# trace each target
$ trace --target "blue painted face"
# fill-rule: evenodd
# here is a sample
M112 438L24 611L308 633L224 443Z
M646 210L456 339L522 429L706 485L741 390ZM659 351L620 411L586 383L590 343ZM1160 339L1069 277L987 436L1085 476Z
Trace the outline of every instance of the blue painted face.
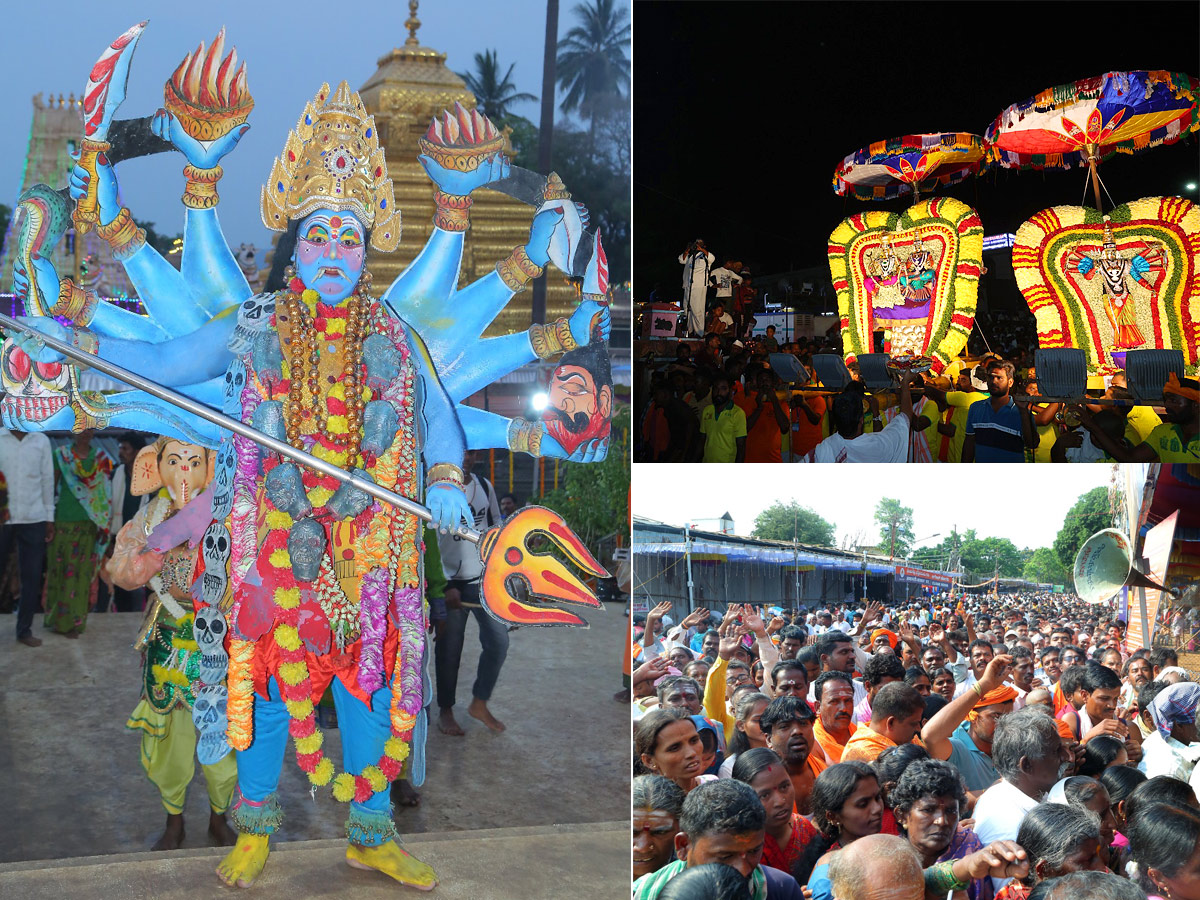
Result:
M317 291L324 302L335 305L349 297L354 291L365 264L365 228L353 213L320 209L310 214L301 221L298 229L295 262L298 275L306 287Z

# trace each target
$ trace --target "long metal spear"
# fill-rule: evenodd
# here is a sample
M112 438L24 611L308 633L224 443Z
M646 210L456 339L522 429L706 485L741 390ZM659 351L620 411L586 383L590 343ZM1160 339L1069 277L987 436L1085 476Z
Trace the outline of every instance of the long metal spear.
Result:
M7 330L24 333L73 360L158 398L220 427L252 440L259 445L355 488L375 498L429 522L433 519L431 510L417 502L357 476L302 450L297 449L238 420L225 415L194 399L181 394L111 362L45 334L6 315L0 313L0 326ZM484 534L460 524L448 532L478 545Z

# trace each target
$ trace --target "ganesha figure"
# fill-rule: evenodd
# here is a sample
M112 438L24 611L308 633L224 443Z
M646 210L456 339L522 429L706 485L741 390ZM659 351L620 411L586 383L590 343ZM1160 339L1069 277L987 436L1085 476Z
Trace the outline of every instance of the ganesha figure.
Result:
M145 317L124 315L58 275L40 253L18 254L17 281L31 315L21 323L159 382L361 479L423 504L434 526L449 531L471 521L460 463L467 448L503 447L583 462L606 454L612 390L607 361L607 271L598 234L585 232L587 216L554 175L544 181L527 242L475 283L457 286L473 191L511 177L500 134L480 113L457 107L437 119L419 144L421 163L437 189L434 228L425 249L382 295L372 289L367 250L390 251L399 244L401 221L375 123L348 84L321 85L276 159L260 198L264 225L281 233L274 258L291 261L281 280L254 296L215 219L222 161L245 133L251 107L243 70L223 61L223 32L206 53L202 45L173 75L151 130L186 157L185 225L180 269L163 261L123 207L104 143L88 144L71 177L70 193L115 251L148 311ZM424 777L426 612L423 571L423 524L415 513L386 503L147 394L132 390L89 406L73 402L39 418L0 405L10 428L62 428L101 423L151 430L218 449L205 513L162 523L147 540L153 551L179 544L181 535L202 554L189 593L197 623L225 622L226 694L205 690L197 718L201 755L220 753L220 724L236 754L237 782L229 809L237 844L217 869L224 882L246 888L261 874L282 814L276 791L288 738L308 779L349 805L347 862L429 890L437 875L395 844L388 785L404 771L418 785ZM557 515L532 507L490 532L479 544L492 579L482 599L492 615L534 624L585 624L571 613L524 601L549 598L598 605L590 591L561 562L507 548L502 535L520 518L546 535L570 561L595 576L604 572ZM562 356L559 416L532 423L489 416L460 405L471 394L523 364ZM581 284L582 301L570 317L506 337L481 338L490 321L551 261ZM328 689L338 709L345 772L336 775L315 722L314 705ZM52 196L38 195L22 227L34 243L63 223ZM27 336L16 339L35 364L60 363L64 357ZM124 71L109 54L93 71L93 79ZM119 60L140 32L140 25L112 45ZM222 654L202 652L201 671L219 670ZM85 111L85 123L104 123L111 110ZM96 94L99 103L119 102L124 90ZM508 591L514 576L526 584L518 599ZM73 320L64 328L50 314Z
M198 741L193 721L197 695L220 695L226 691L223 640L224 621L218 609L206 607L196 614L191 596L191 583L199 552L186 541L161 553L147 549L147 537L163 522L175 516L200 494L211 479L214 454L202 447L163 437L140 451L133 464L130 491L136 496L158 492L118 533L108 571L115 585L130 590L149 585L148 603L136 646L143 652L142 697L125 726L142 733L140 757L144 771L158 789L167 815L166 829L152 849L178 849L184 838L183 809L187 788L193 778ZM236 782L236 763L221 734L220 747L214 754L204 750L200 755L211 807L209 834L220 844L233 844L235 836L225 818ZM219 665L209 664L215 656Z

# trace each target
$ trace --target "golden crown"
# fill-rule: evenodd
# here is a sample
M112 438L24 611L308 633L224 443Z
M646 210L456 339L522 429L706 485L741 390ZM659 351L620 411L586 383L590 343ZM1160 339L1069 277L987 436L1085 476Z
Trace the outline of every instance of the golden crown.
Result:
M370 245L384 253L395 249L401 238L401 218L373 117L368 115L359 95L343 80L332 94L326 83L306 106L295 130L289 134L282 153L274 162L268 182L262 189L261 215L264 226L275 231L286 231L289 221L300 219L318 209L354 212L371 232Z

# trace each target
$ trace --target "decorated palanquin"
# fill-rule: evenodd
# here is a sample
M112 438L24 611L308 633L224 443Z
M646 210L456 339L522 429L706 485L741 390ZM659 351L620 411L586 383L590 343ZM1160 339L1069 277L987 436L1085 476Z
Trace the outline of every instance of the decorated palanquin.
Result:
M1148 197L1119 206L1103 217L1090 207L1065 206L1042 210L1020 226L1016 235L1011 259L1017 283L1036 319L1039 347L1083 349L1090 375L1110 374L1124 367L1124 352L1143 349L1180 349L1188 373L1195 376L1200 332L1195 303L1200 290L1200 208L1179 197Z
M843 220L830 236L828 250L830 270L837 298L846 361L873 350L873 333L882 329L887 353L931 357L933 372L940 372L964 347L973 325L982 260L983 231L978 214L969 206L951 198L936 198L919 203L901 213L863 212Z

